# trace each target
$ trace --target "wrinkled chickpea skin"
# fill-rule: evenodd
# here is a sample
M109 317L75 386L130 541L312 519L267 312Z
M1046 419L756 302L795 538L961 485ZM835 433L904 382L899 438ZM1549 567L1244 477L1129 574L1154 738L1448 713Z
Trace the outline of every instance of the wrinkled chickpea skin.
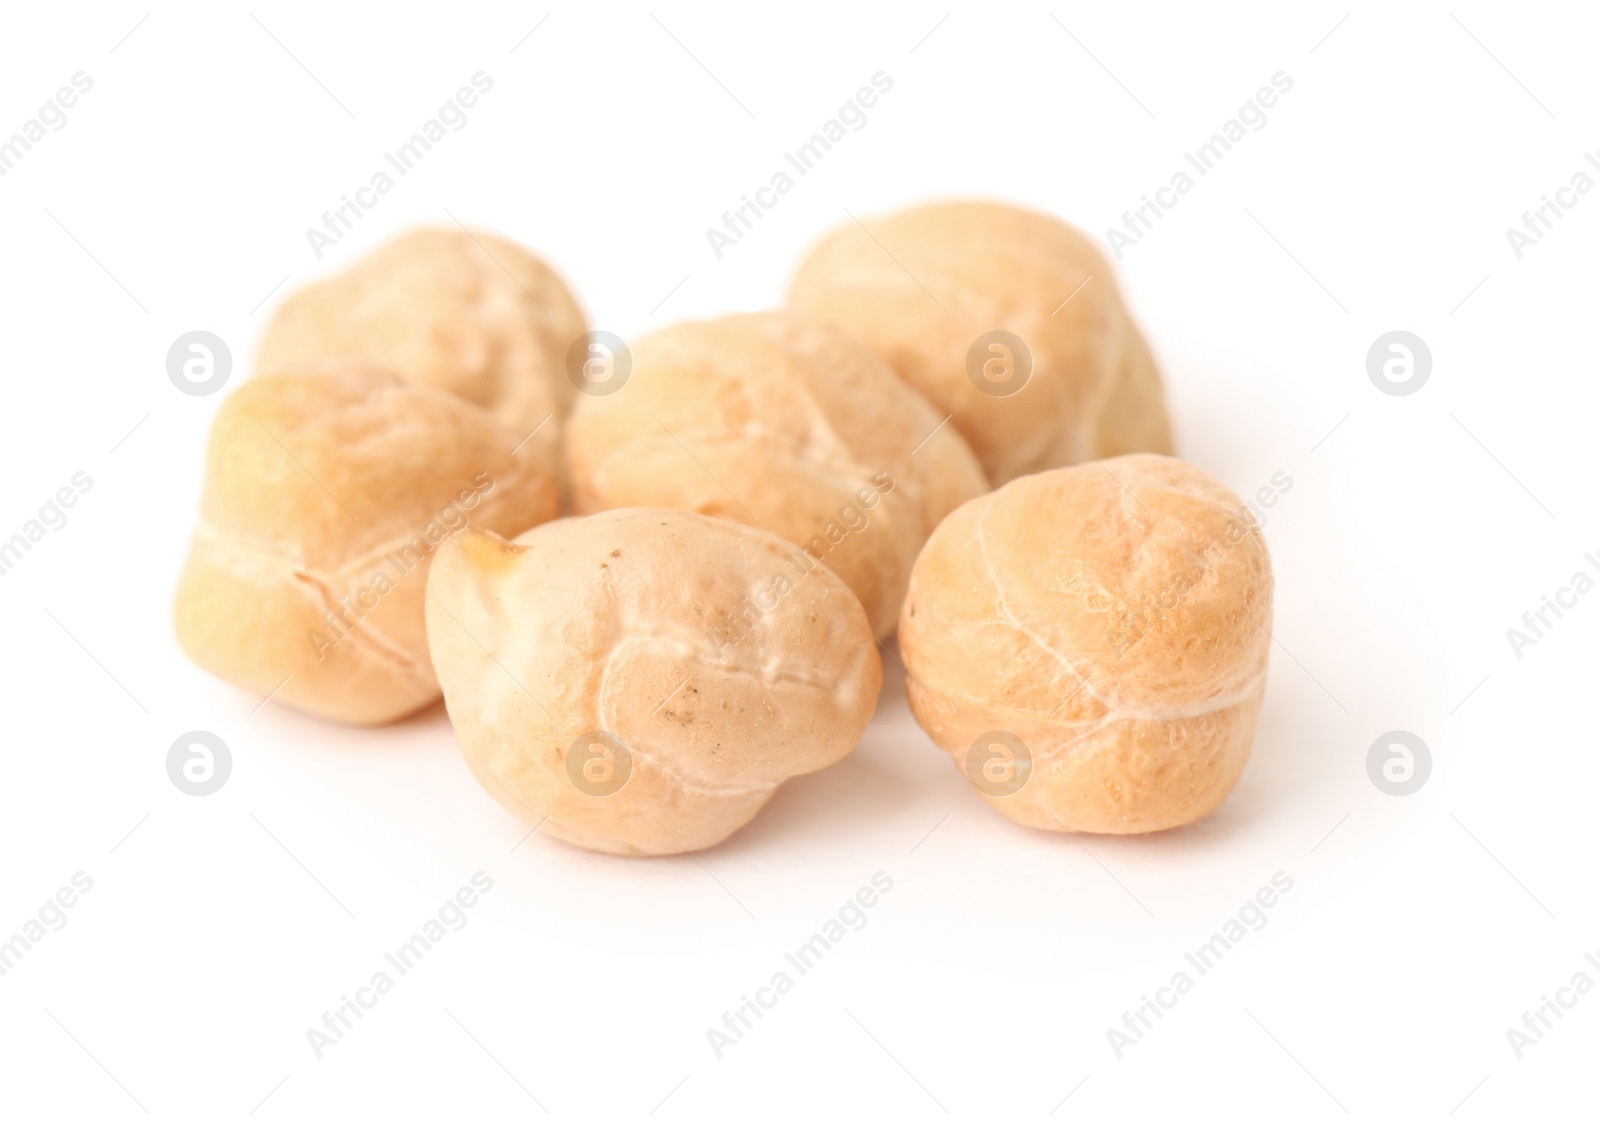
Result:
M988 483L965 441L923 400L863 345L831 326L791 313L769 312L677 325L645 337L632 346L632 374L624 386L605 395L581 397L570 418L566 445L568 472L577 511L591 513L624 506L660 506L690 510L764 528L837 573L861 600L869 626L881 638L892 633L914 559L930 532L953 507L988 490Z
M569 843L609 853L655 855L698 850L722 841L754 817L786 778L826 767L850 753L872 716L882 680L877 649L857 598L825 567L799 572L794 546L758 529L683 511L634 507L552 522L511 541L470 530L443 545L428 576L427 621L430 649L463 754L480 783L513 815Z
M1005 204L950 200L844 225L819 242L796 269L788 301L797 310L843 327L880 355L966 438L994 486L1028 473L1136 451L1172 453L1172 441L1159 372L1147 345L1127 313L1110 265L1088 236L1052 216Z
M986 801L1013 821L1044 830L1137 833L1175 827L1201 818L1222 802L1245 768L1265 687L1272 609L1272 569L1264 541L1237 497L1197 469L1171 457L1136 455L1024 477L957 510L935 533L916 565L899 627L913 715Z
M242 688L324 718L353 724L384 724L436 701L440 691L427 654L422 608L425 578L433 550L452 530L471 525L513 534L557 515L556 481L540 458L528 450L511 453L517 438L485 411L448 393L407 384L387 371L345 363L303 367L257 376L227 398L213 423L200 519L176 595L174 615L179 643L196 663Z

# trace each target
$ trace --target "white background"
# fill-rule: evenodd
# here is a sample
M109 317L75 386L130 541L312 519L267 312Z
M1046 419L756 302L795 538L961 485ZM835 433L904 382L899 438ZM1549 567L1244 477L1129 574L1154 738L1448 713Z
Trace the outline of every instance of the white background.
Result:
M1459 4L893 7L838 5L396 11L392 5L12 6L0 35L0 135L9 135L78 70L94 87L0 182L0 319L5 345L0 540L81 470L94 486L0 584L8 731L0 791L0 939L19 928L78 870L94 887L0 982L0 1118L9 1123L840 1122L1155 1121L1484 1123L1593 1116L1600 991L1586 997L1519 1061L1505 1035L1600 950L1593 716L1600 596L1585 599L1518 658L1505 634L1600 549L1592 487L1598 194L1586 198L1518 260L1504 234L1600 150L1594 15L1580 6ZM585 854L525 831L474 785L439 708L389 731L343 731L259 702L194 669L174 645L169 604L198 501L203 440L222 396L186 397L167 380L165 351L179 333L205 328L230 344L238 383L275 301L415 222L501 229L559 264L600 326L626 336L677 320L774 304L809 241L837 224L942 195L997 195L1049 209L1102 237L1279 70L1293 91L1117 265L1124 289L1164 363L1183 454L1247 494L1282 470L1295 482L1267 520L1279 585L1271 680L1253 760L1233 797L1200 827L1139 840L1074 839L1017 829L988 810L910 721L892 662L878 719L853 757L787 787L749 829L702 857L637 862ZM468 118L319 262L304 236L477 70L495 82ZM743 241L717 259L704 235L879 70L894 89ZM320 1061L306 1033L480 869L494 890ZM705 1036L878 870L895 883L870 916L719 1060ZM1117 1057L1106 1035L1279 870L1293 891L1137 1045ZM218 733L235 757L228 784L207 799L180 794L165 775L168 744L193 728ZM1432 349L1433 375L1416 395L1386 396L1366 376L1367 347L1392 328L1418 333ZM1366 776L1368 746L1391 729L1417 733L1433 751L1433 775L1412 797L1384 796Z

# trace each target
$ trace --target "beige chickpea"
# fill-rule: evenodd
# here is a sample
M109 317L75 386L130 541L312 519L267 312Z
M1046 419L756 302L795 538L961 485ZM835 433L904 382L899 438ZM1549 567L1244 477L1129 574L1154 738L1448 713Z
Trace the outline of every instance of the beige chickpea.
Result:
M462 751L477 779L513 815L571 844L617 854L671 854L714 846L752 819L786 778L832 765L852 750L872 715L881 683L880 659L856 598L827 568L806 565L795 546L758 529L678 510L631 508L551 522L511 541L472 530L441 547L427 581L427 624L432 656Z
M791 307L849 329L882 357L967 439L993 484L1002 484L1021 474L1139 450L1170 454L1172 443L1158 370L1146 344L1129 319L1109 264L1085 234L1048 215L993 203L948 201L845 225L822 240L801 263L790 286Z
M1248 758L1265 686L1272 614L1272 572L1265 542L1237 497L1204 473L1172 457L1134 455L1024 477L955 511L935 532L916 564L898 632L911 706L920 725L965 771L972 786L997 810L1023 825L1057 831L1135 833L1179 826L1212 812L1235 784Z
M514 535L557 514L556 480L542 460L526 450L512 453L519 437L475 404L438 390L409 384L387 371L345 363L271 372L244 383L223 402L211 430L200 519L177 592L174 614L179 642L196 664L251 692L331 720L381 725L436 701L440 690L428 657L423 612L425 577L434 548L453 531L471 525Z
M522 246L492 234L454 229L420 229L393 238L337 276L309 285L290 296L274 314L257 351L257 369L341 359L361 361L391 370L410 382L449 391L488 410L555 468L559 466L559 440L563 418L575 394L566 369L568 350L587 330L585 318L565 283L554 270Z
M864 346L831 326L791 313L760 313L674 326L634 343L629 380L611 394L581 397L570 418L567 437L568 476L579 513L629 506L661 506L695 511L763 528L784 538L839 575L861 600L870 632L882 638L892 632L916 553L945 513L988 488L983 473L965 442L928 404Z

